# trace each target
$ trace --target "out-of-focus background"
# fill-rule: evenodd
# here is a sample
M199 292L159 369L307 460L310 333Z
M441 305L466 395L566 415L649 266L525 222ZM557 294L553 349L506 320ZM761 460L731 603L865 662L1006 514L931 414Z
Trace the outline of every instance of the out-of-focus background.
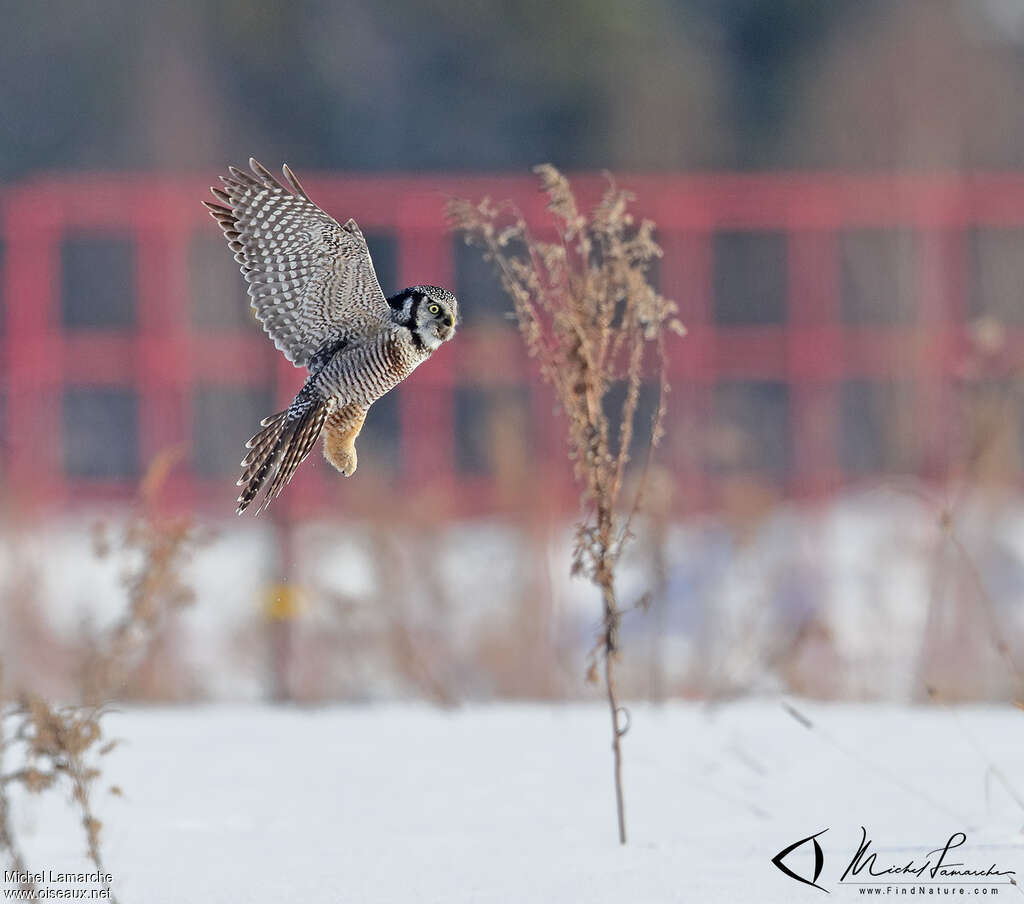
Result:
M653 595L624 625L622 683L629 697L722 697L781 690L832 699L1019 699L1024 648L1024 507L1020 493L1024 259L1024 8L1017 0L680 0L673 2L246 2L108 3L7 3L0 38L0 626L6 680L72 696L100 638L130 605L147 618L139 574L173 598L155 649L121 692L138 700L579 698L600 612L595 590L568 577L571 528L578 510L558 412L522 350L507 300L476 251L446 230L443 205L450 196L513 198L536 223L544 214L530 166L552 161L593 198L606 168L637 195L636 212L656 220L664 255L650 277L678 305L689 336L672 340L668 431L650 476L655 489L622 572L622 601ZM372 410L361 441L359 474L344 481L315 452L267 518L234 517L236 464L261 418L285 405L303 379L260 334L231 255L200 203L225 166L253 155L274 170L286 160L328 212L363 225L386 293L420 282L451 286L465 317L458 339ZM140 538L138 520L191 517L202 538L186 552ZM640 417L650 417L654 388L642 394Z

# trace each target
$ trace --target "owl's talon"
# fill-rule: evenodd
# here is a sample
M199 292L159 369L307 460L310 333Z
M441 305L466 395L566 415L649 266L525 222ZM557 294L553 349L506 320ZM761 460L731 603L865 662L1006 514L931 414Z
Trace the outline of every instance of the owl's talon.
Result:
M336 454L336 458L332 462L339 471L345 477L350 477L356 472L357 465L356 453L354 447L348 450L344 450Z

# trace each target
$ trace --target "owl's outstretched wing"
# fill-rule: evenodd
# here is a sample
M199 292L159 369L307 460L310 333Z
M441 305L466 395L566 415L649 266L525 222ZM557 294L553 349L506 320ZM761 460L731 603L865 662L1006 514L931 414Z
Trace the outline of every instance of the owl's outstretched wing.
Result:
M211 189L219 203L204 202L222 228L248 286L251 305L276 347L296 366L306 366L316 354L348 340L371 333L390 320L390 310L377 278L365 240L354 219L341 225L311 202L291 170L283 166L284 184L256 161L250 158L251 174L230 166L223 189Z

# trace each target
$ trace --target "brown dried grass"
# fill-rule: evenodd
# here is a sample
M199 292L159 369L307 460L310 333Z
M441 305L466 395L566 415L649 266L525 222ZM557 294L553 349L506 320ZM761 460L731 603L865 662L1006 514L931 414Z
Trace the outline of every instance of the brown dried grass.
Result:
M33 794L64 790L78 813L86 841L87 855L98 872L106 874L101 851L101 824L93 808L95 786L101 778L100 760L115 748L117 741L105 741L102 723L109 701L123 695L134 673L152 654L173 614L193 601L193 593L181 577L184 566L206 536L187 518L163 518L158 507L159 489L181 454L180 450L169 450L156 458L143 479L136 514L112 541L106 528L97 529L95 540L97 556L119 555L125 562L122 583L127 597L123 616L92 646L81 671L80 703L57 704L32 688L0 686L0 701L8 701L0 718L0 848L18 872L29 872L11 822L11 789L18 786ZM109 786L110 793L121 794L119 787Z
M595 681L601 665L612 721L615 787L620 842L625 843L626 835L621 775L621 738L628 728L628 715L616 700L615 667L619 654L619 631L623 612L616 595L615 569L630 538L633 518L641 504L651 452L662 438L668 388L665 343L666 331L684 333L675 304L662 296L648 281L649 266L662 253L654 238L655 224L647 219L637 224L628 209L633 196L617 187L611 178L598 204L588 213L582 213L567 178L551 165L536 166L557 240L545 241L530 230L521 214L512 204L452 200L447 208L451 225L493 265L513 305L521 336L544 381L552 386L566 418L568 455L581 490L583 516L576 529L571 573L587 578L601 592L603 617L588 676ZM647 440L647 456L631 499L625 498L624 481L634 439L641 386L649 367L657 375L658 401L653 419L639 428ZM612 391L623 383L626 389L619 403Z

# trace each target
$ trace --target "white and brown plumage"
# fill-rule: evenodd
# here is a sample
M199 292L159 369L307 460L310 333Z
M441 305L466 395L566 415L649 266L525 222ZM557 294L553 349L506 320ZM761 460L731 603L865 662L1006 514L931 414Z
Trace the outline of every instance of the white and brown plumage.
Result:
M347 477L357 469L355 442L371 404L397 385L454 334L459 307L453 294L437 286L414 286L386 299L379 285L365 240L354 219L341 225L312 203L290 169L284 165L282 183L254 159L250 159L251 173L230 167L222 189L211 189L218 202L204 202L222 228L248 285L252 308L275 345L293 365L309 368L309 377L289 408L263 420L260 431L248 442L239 484L238 513L243 512L265 486L259 513L282 491L323 431L325 457Z

